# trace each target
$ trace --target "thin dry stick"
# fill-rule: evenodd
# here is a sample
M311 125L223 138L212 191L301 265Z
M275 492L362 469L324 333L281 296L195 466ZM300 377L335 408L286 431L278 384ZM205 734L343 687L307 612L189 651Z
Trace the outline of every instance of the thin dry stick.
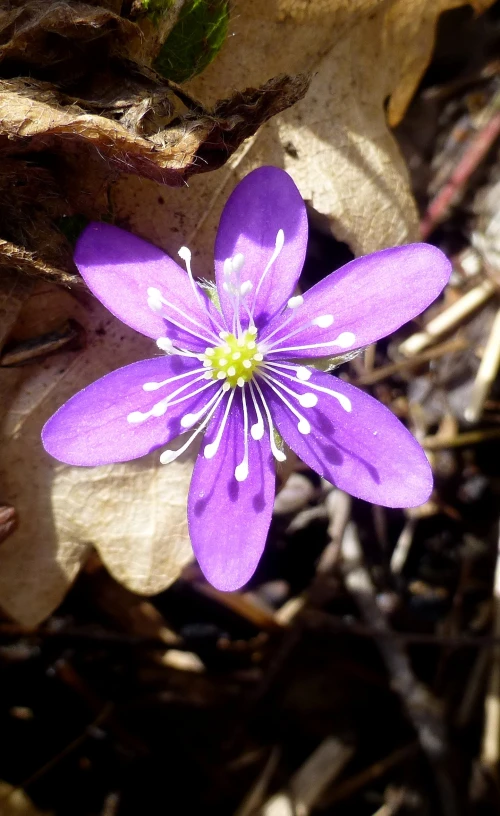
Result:
M438 435L426 437L421 442L422 446L427 450L436 450L474 445L500 438L500 428L479 429L474 431L466 432L450 437L442 437Z
M356 527L352 521L347 525L342 545L344 580L358 607L362 617L380 636L374 635L387 668L393 690L398 694L417 733L420 744L434 771L444 816L456 816L460 811L453 784L449 778L444 765L448 750L445 729L438 703L427 688L417 680L411 668L410 662L402 644L395 638L391 637L391 629L386 618L377 603L375 590L368 572L363 563L363 555Z
M283 791L273 796L262 808L259 812L259 816L309 816L311 810L327 787L341 772L354 753L354 746L347 745L336 738L328 737L321 743L292 777L290 783L288 791Z
M417 523L417 518L410 517L406 522L398 539L391 557L390 565L391 571L395 574L400 574L404 567L412 544Z
M448 181L430 203L420 226L421 237L425 239L443 219L448 215L449 209L465 186L472 174L484 158L500 134L500 113L495 113L487 123L485 127L476 134L460 160ZM495 101L498 106L498 100Z
M500 646L496 646L492 651L491 665L488 690L485 702L485 716L481 756L481 763L488 768L494 776L498 776L500 757ZM497 549L497 557L494 581L493 612L493 636L500 636L500 537Z
M257 779L234 814L234 816L251 816L257 809L261 805L271 780L276 770L280 757L280 749L276 746L273 748L265 765Z
M428 323L424 330L411 336L401 343L398 351L406 357L412 357L431 344L437 339L460 323L494 294L496 287L490 280L486 279L480 284L472 289Z
M491 387L496 378L500 362L500 309L499 309L494 320L484 351L483 356L474 383L468 406L465 410L464 415L467 421L473 423L477 422L480 418L482 414L485 401L489 393Z
M468 341L464 338L458 337L443 343L410 359L406 359L393 363L388 364L375 369L370 372L353 379L356 385L371 385L400 372L414 369L421 365L436 359L446 354L465 350L469 345Z

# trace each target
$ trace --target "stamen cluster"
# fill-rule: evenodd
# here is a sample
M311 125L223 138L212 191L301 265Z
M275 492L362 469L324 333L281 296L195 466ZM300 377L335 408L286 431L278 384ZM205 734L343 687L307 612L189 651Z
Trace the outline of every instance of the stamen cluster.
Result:
M240 337L224 331L219 334L224 343L220 346L208 347L203 356L203 366L209 369L213 379L224 380L233 388L237 386L242 387L253 378L255 371L263 360L263 354L258 349L256 340L257 328L252 325L248 330L244 331Z

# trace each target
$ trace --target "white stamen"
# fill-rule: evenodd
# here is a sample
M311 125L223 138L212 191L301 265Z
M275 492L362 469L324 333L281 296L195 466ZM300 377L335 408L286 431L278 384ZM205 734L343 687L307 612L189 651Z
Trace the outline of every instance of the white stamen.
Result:
M221 380L226 378L226 372L222 371L219 371L217 374L217 379Z
M312 373L310 369L304 366L299 366L277 363L273 363L273 369L282 369L294 371L298 380L305 382L309 380Z
M320 328L327 328L331 326L334 320L333 315L329 314L325 314L317 317L312 320L312 324L317 326Z
M227 375L231 377L235 376L236 372L236 368L234 366L230 366L227 372ZM226 360L225 362L227 362Z
M227 365L227 359L223 358L221 358L218 362L220 366L224 366Z
M189 428L199 420L207 411L213 403L213 402L217 400L221 392L220 388L205 405L198 411L194 413L190 413L186 414L181 418L180 423L183 428Z
M276 394L299 420L297 427L300 433L305 435L310 433L311 427L307 419L300 414L289 401L278 389L277 385L285 391L286 387L262 373L261 376L267 384Z
M152 382L144 383L142 387L144 391L153 391L171 383L190 376L196 374L203 372L204 368L197 368L169 378L163 381L157 382Z
M282 462L286 460L286 455L277 447L274 436L274 427L270 411L260 387L255 379L253 383L258 391L263 405L267 420L269 429L270 446L272 454L277 461ZM251 432L254 439L256 438L252 430L257 427L254 425Z
M275 248L271 257L268 263L265 268L263 273L256 288L252 306L252 314L255 308L256 300L262 284L269 270L280 253L284 245L284 232L281 228L277 234L275 244Z
M349 413L352 411L352 405L351 401L347 396L332 389L331 389L308 382L308 387L314 390L333 396L339 403L344 410ZM297 382L295 378L278 369L288 367L276 364L266 364L265 368L276 372L281 376L291 380Z
M242 401L244 424L243 430L244 442L244 454L243 459L239 465L235 469L234 473L236 480L240 482L245 481L249 474L249 458L248 435L248 413L245 390L242 390Z
M304 299L300 294L289 299L287 305L288 308L293 310L303 305Z
M240 376L237 380L237 385L242 388L245 384L245 382L244 378Z
M355 345L356 339L355 333L350 332L342 332L335 340L331 341L305 345L289 347L280 346L277 348L272 348L266 349L266 354L280 353L285 352L293 352L313 349L318 348L323 348L336 347L345 349L350 348ZM278 342L279 344L289 338L281 338ZM277 346L276 342L273 346ZM298 331L293 333L300 333Z
M210 459L214 457L217 452L225 427L230 408L236 391L233 389L230 394L225 409L224 414L219 426L216 437L213 442L206 445L204 449L204 458Z
M250 391L252 398L255 410L257 417L257 422L251 427L250 432L254 440L258 441L263 437L265 429L261 411L258 405L255 395L252 382L249 382Z
M240 294L243 298L244 297L251 291L252 287L252 283L250 280L246 280L240 287Z
M214 348L210 347L209 347L205 349L205 355L210 357L214 356L215 350Z
M212 337L202 336L191 328L187 327L175 320L168 314L163 316L170 322L182 330L203 341L209 344L213 344L213 338L217 339L215 333L208 329L188 314L184 312L176 306L165 299L159 290L154 288L148 288L147 292L148 296L148 304L153 311L160 313L162 310L162 305L172 309L203 332L211 333ZM160 308L157 307L160 302Z
M224 391L221 389L219 393L219 397L207 415L204 420L181 448L175 451L166 449L160 456L160 462L163 464L167 464L173 461L181 455L190 446L192 442L206 426L217 408L224 395Z
M151 417L158 417L164 415L170 406L186 399L184 396L181 400L174 401L174 397L181 393L194 384L206 378L206 371L205 373L186 383L182 386L174 391L165 398L156 404L147 412L132 412L127 418L128 422L135 423L142 422ZM192 374L197 373L203 369L199 369L169 379L161 383L148 383L143 385L143 389L151 391L157 389L146 389L145 385L158 385L159 387ZM203 386L204 389L213 384L213 382Z
M173 347L173 343L171 339L167 337L159 337L156 342L157 347L161 350L167 352L171 351Z
M232 258L231 262L232 270L237 274L239 273L244 265L245 257L242 253L238 253Z
M199 287L196 283L193 276L191 266L191 259L192 255L190 249L184 246L178 250L178 254L185 262L187 271L193 291L200 307L205 311L205 305L203 302Z
M241 354L240 352L236 352L232 354L232 360L237 360L241 358Z
M249 369L253 366L252 365L251 361L247 360L244 360L243 363L243 367L247 369Z
M308 392L301 394L294 391L280 381L274 380L278 386L291 396L293 396L299 403L303 407L315 407L319 399L313 394ZM272 367L265 365L264 367L266 371L272 372ZM288 375L289 379L293 380L295 379ZM288 376L283 374L282 374L282 376Z

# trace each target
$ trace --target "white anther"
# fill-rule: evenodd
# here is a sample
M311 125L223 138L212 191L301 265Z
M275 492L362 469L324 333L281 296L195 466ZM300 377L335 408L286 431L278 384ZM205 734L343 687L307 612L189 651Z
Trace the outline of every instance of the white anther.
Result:
M356 340L355 334L351 332L343 332L335 339L335 344L342 348L349 348L353 346Z
M253 355L253 359L258 362L264 361L263 360L263 354L259 352Z
M247 330L247 332L253 335L256 335L258 330L256 326L250 326Z
M158 289L152 288L148 288L147 292L148 298L148 305L150 309L156 312L160 312L163 307L163 300L161 294Z
M312 320L312 324L317 326L320 328L327 328L331 326L334 320L333 315L329 314L325 314L317 317Z
M301 419L298 424L297 428L301 434L306 435L310 433L311 429L310 423L305 419Z
M239 387L243 387L245 385L245 381L243 377L239 376L237 380L237 384Z
M232 274L232 262L231 258L227 258L224 262L223 269L223 273L226 278L230 278Z
M163 351L168 352L173 348L173 343L171 339L167 337L161 337L157 339L156 344L159 349Z
M249 470L248 463L245 461L238 465L235 469L234 475L237 481L242 482L246 480L249 474Z
M240 287L240 295L243 297L251 291L252 287L252 282L248 280L247 279Z
M252 340L247 343L247 348L250 350L256 348L256 342Z
M228 337L230 333L228 331L224 330L220 332L219 333L219 337L224 340L225 339Z
M226 378L226 372L222 371L219 371L217 374L217 379L221 380Z
M205 349L205 355L210 357L214 355L215 351L214 348L209 347Z
M289 299L287 304L288 308L293 309L295 309L303 305L304 299L301 295L298 295L293 297Z
M244 360L243 363L243 367L247 369L249 369L253 366L252 365L251 361L247 360Z
M227 282L225 280L222 285L223 290L227 293L231 292L230 291L230 288Z
M228 361L228 360L224 358L220 358L218 362L218 363L220 366L224 366L227 365Z
M146 382L148 383L144 383L142 387L144 391L149 392L157 390L164 385L163 384L162 382Z
M232 258L231 262L232 270L237 273L240 272L244 264L245 257L242 253L238 253Z
M132 424L143 422L147 415L143 414L142 412L136 411L131 413L127 416L127 421Z
M178 254L186 263L190 263L192 255L191 252L188 247L184 246L183 246L178 250Z
M311 375L311 371L306 367L301 366L296 369L296 375L299 380L303 381L307 381L310 379Z
M228 376L232 377L235 376L236 372L236 368L234 366L230 366L227 372Z
M318 397L311 393L305 393L298 396L298 400L301 406L306 408L315 407L318 401Z
M241 354L240 352L236 352L232 354L232 359L234 360L238 360L241 358Z

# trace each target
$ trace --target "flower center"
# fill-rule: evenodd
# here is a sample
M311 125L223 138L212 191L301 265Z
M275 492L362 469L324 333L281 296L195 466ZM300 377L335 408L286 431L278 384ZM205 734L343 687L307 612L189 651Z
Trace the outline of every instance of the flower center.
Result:
M225 380L232 389L238 386L242 387L253 378L254 373L263 360L263 354L259 351L256 341L257 331L256 327L250 327L239 336L226 332L221 332L220 336L223 341L221 345L206 349L203 358L203 366L211 369L210 373L213 379Z

